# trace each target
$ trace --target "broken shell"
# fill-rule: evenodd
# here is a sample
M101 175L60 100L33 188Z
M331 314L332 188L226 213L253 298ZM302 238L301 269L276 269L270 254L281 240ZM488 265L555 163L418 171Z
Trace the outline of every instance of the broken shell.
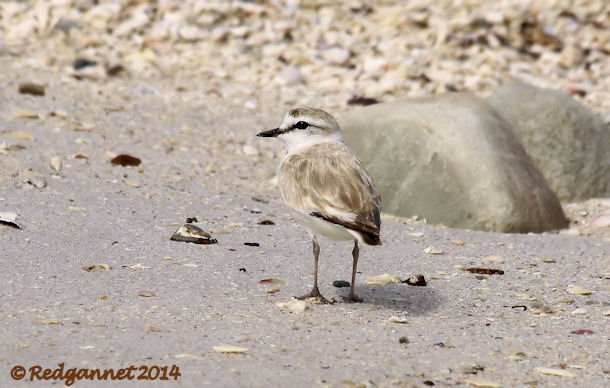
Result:
M476 378L468 378L470 379L465 379L464 382L469 385L476 387L485 388L500 388L501 384L489 381Z
M151 291L139 291L135 294L142 297L152 297L156 295Z
M424 253L434 255L439 255L443 253L443 251L441 250L430 246L430 247L425 248L423 251Z
M408 321L406 317L396 316L392 316L388 318L389 322L403 324L408 323Z
M244 353L248 351L248 349L247 348L239 347L231 345L226 345L222 344L224 345L215 346L214 345L213 350L218 353Z
M282 285L286 284L285 283L283 280L279 279L270 278L268 279L263 279L258 282L260 284L277 286Z
M63 163L61 159L59 157L55 156L51 158L50 163L49 163L51 168L57 172L59 172L61 171L63 167Z
M294 298L287 302L280 302L276 303L276 306L280 308L282 310L287 310L292 313L301 313L306 309L308 308L307 304L305 301Z
M578 295L590 295L595 291L587 289L583 287L576 285L568 285L566 291L571 294Z
M575 375L568 371L563 369L552 368L542 367L537 367L533 369L540 374L549 375L551 375L565 377L571 378L576 376Z
M132 156L127 154L121 154L114 157L111 161L111 163L115 165L128 166L139 166L141 163L141 159Z
M4 225L12 227L12 228L21 229L21 227L16 221L17 215L16 213L8 212L0 212L0 225Z
M424 275L419 274L409 278L402 282L412 286L420 286L422 287L427 285Z
M90 264L82 267L82 270L89 272L102 271L111 270L112 268L110 265L106 264Z
M366 284L377 285L385 285L395 283L399 283L403 281L398 277L394 275L387 274L383 274L381 275L374 276L370 277L367 277L365 281Z
M172 235L171 240L175 241L188 242L198 244L216 244L217 240L212 238L212 236L197 226L192 224L186 224L181 227Z

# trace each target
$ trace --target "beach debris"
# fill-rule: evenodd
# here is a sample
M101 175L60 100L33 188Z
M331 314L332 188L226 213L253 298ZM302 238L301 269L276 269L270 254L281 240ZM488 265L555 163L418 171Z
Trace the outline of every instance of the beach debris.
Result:
M419 274L412 276L401 282L411 286L418 286L423 287L427 285L424 275L420 274Z
M377 276L368 277L364 280L366 284L375 285L385 285L395 283L401 283L402 281L399 277L394 275L389 274L385 273L387 274L375 275Z
M578 285L573 285L573 284L567 286L566 291L571 294L578 295L590 295L595 292L595 291L588 289Z
M408 321L406 317L402 316L391 316L387 319L391 322L394 323L404 324L408 323Z
M489 275L504 275L505 271L498 269L487 268L473 267L467 267L469 268L464 268L463 271L464 271L476 274Z
M154 292L150 291L139 291L135 294L141 297L151 297L155 296Z
M267 219L263 219L265 220L261 220L258 224L261 225L275 225L275 222L274 221Z
M271 278L267 278L269 279L263 279L258 282L259 284L275 286L284 285L285 283L283 280L279 279Z
M502 385L498 383L486 380L475 378L469 378L464 380L464 384L465 383L472 386L482 388L498 388L502 387Z
M45 86L40 84L28 82L24 82L26 83L21 83L18 88L18 90L20 94L24 94L36 96L44 96L45 94Z
M111 163L114 165L127 166L139 166L141 163L141 159L135 157L128 154L120 154L111 159Z
M533 369L538 373L545 375L549 375L565 377L572 378L576 376L572 373L564 369L553 368L541 367L537 367Z
M350 287L350 282L343 280L337 280L333 281L332 285L337 288L343 288Z
M443 254L443 251L440 249L434 248L436 247L429 246L423 250L424 253L432 255L439 255Z
M215 346L214 345L213 350L218 353L238 353L236 354L248 352L247 351L249 350L247 348L239 347L231 345L222 344L222 345Z
M0 225L4 225L17 229L22 229L22 227L17 222L17 214L12 212L0 212Z
M255 247L259 247L260 245L259 243L255 242L245 242L244 245L249 246Z
M276 305L278 307L282 310L286 310L292 313L296 313L297 314L301 313L307 309L308 307L307 303L303 300L299 300L295 298L293 298L287 302L277 302Z
M107 264L89 264L82 267L80 268L83 270L87 272L106 271L110 270L112 269L111 265Z
M187 353L178 353L180 354L176 354L174 357L178 359L197 360L204 360L204 357L199 356Z
M49 164L52 169L57 172L59 172L61 171L63 167L63 163L62 159L56 156L55 156L51 158Z
M206 232L197 226L189 223L187 223L181 227L172 235L171 240L174 241L186 242L198 244L203 244L207 245L212 244L217 244L217 240L213 238L210 234Z

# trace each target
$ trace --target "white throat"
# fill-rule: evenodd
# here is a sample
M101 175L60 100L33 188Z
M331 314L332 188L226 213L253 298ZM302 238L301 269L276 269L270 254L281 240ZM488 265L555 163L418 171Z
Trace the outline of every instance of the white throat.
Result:
M343 138L341 132L335 132L331 134L327 135L315 135L307 134L295 131L290 132L280 136L281 139L286 142L288 149L288 154L292 154L300 150L311 146L316 144L328 142L343 142Z

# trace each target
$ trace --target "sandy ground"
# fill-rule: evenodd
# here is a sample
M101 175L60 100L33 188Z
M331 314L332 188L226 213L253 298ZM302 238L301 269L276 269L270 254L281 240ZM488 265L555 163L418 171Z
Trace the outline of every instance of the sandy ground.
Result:
M67 368L125 368L131 365L179 366L181 375L177 380L157 382L155 386L467 386L601 387L609 384L608 304L610 244L604 236L574 236L561 234L515 235L463 231L386 218L382 228L383 246L362 248L358 291L366 302L348 305L339 299L347 290L332 287L333 280L349 280L351 268L351 246L322 240L321 291L338 302L333 305L313 305L301 313L290 313L275 306L311 288L312 251L306 234L289 215L271 181L282 151L281 144L254 138L256 132L278 124L285 106L259 100L256 110L200 93L197 80L140 82L117 79L101 84L12 68L12 77L0 80L0 142L25 147L0 154L5 171L0 176L0 211L18 213L22 230L0 226L0 386L16 386L9 373L17 365L56 368L59 362ZM219 244L206 246L170 241L170 237L187 217L197 217L200 225L217 239ZM365 278L387 273L402 277L423 273L429 285L414 288L405 284L366 285ZM47 84L46 97L18 95L17 83L31 80ZM139 168L114 166L108 161L117 153L128 153L143 159ZM504 275L484 276L463 271L464 266L504 269ZM223 343L249 349L243 354L216 353L212 348ZM80 382L76 386L132 386L139 382ZM271 294L260 279L282 279L279 292ZM25 182L30 175L45 179L48 187L40 190ZM567 291L572 284L594 291L591 295L576 295ZM109 264L111 270L88 272L81 267L93 264ZM63 160L59 173L48 165L54 155ZM443 252L437 255L423 253L428 246ZM404 324L389 321L392 316L406 319ZM265 219L274 221L275 225L259 225ZM541 374L539 368L552 368L549 374Z

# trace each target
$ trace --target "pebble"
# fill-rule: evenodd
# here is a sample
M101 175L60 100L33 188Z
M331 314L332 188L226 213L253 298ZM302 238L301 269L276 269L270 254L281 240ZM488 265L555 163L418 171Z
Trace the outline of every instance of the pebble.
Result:
M581 308L577 308L571 312L571 315L587 315L589 313L587 309Z
M44 96L45 94L45 88L43 85L32 83L24 83L20 84L18 89L19 93L24 94L26 94L36 96Z
M285 85L293 85L305 82L304 80L299 67L295 66L287 66L278 74L277 78L279 82Z
M343 280L336 280L332 283L334 287L339 288L343 288L350 287L350 282Z

